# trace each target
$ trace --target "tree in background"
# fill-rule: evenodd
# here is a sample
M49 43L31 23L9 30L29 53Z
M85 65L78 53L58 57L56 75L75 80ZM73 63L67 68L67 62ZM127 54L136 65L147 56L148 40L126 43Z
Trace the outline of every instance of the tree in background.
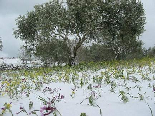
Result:
M77 58L78 62L86 62L95 61L93 62L105 61L116 60L115 51L113 51L113 49L105 44L93 44L90 46L86 46L88 47L83 46L79 49L78 53L78 57ZM124 58L123 56L122 60L127 59L127 60L130 59L136 58L138 59L144 57L145 57L145 52L143 47L141 46L143 45L142 41L137 41L131 45L130 46L128 51L131 51L128 53L124 54Z
M2 44L2 40L0 38L0 52L2 49L3 45Z
M83 62L88 62L92 61L92 60L90 52L90 47L87 47L82 45L79 49L77 53L77 57L76 60L78 63Z
M47 40L43 42L37 46L36 47L36 51L35 55L41 59L44 63L45 65L46 63L46 66L50 65L51 63L55 64L56 61L58 64L59 66L59 64L68 62L69 52L70 52L68 47L64 42L59 40L55 38L56 39L54 39L51 41Z
M27 65L28 64L28 60L31 64L32 58L32 53L30 52L32 52L31 48L26 48L29 47L24 45L20 47L20 52L19 56L21 60L22 60L24 65Z
M112 48L114 52L116 57L120 56L123 52L124 48L124 42L128 44L132 39L135 40L137 36L139 36L143 31L145 20L143 7L141 2L136 2L136 0L131 1L129 0L117 2L114 0L105 0L107 1L97 0L92 1L86 0L68 0L64 3L65 2L59 2L59 0L52 0L54 1L40 5L36 5L34 11L29 12L25 15L21 16L17 19L17 23L18 29L14 31L16 38L21 38L21 40L25 41L26 45L34 51L33 53L40 57L50 59L59 59L52 57L52 54L57 54L56 57L60 57L63 55L68 55L64 56L67 60L70 66L74 63L76 56L77 58L77 53L79 49L84 43L93 41L100 42L108 45ZM55 42L60 46L55 47L53 46ZM63 49L64 44L67 49ZM60 55L61 53L65 54Z
M155 46L153 47L152 48L150 47L147 51L147 56L150 57L155 57Z
M115 55L115 59L119 60L121 59L125 59L127 55L132 53L132 52L138 48L135 47L139 44L141 47L141 43L138 39L139 36L143 33L144 29L145 19L143 6L141 2L136 2L136 0L129 1L131 0L120 1L116 3L114 0L110 0L112 1L109 1L104 4L102 4L103 6L104 13L104 17L107 17L105 21L104 19L104 24L108 34L107 35L107 39L103 42L110 48L108 49L112 49Z
M88 47L84 47L80 48L79 52L78 53L78 62L87 62L94 61L92 62L106 61L113 60L115 59L115 55L111 49L107 48L108 47L102 44L92 44L92 45Z

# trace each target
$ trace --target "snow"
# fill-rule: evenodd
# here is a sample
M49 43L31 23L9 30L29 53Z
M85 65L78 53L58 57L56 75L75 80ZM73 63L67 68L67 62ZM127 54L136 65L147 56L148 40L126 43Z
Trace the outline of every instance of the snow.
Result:
M36 79L30 79L31 77L22 76L18 78L25 79L26 88L27 87L31 86L30 93L28 97L24 92L16 97L10 98L7 94L3 95L0 94L0 108L2 108L5 103L11 103L11 110L14 116L25 116L28 115L24 112L17 114L20 110L20 107L24 107L27 112L30 113L34 110L39 110L35 112L40 116L41 115L40 108L44 106L43 102L39 98L39 96L47 100L48 102L48 98L52 99L53 97L57 97L59 94L64 96L64 98L58 100L60 101L55 101L55 105L56 109L60 112L62 116L80 116L81 113L86 113L87 116L147 116L152 116L151 113L155 116L155 94L153 90L153 86L155 83L154 77L155 75L155 67L153 64L151 67L145 66L142 68L133 67L131 68L125 68L117 70L112 70L112 68L93 70L79 71L67 69L63 70L55 71L51 70L49 75L44 75L47 79L43 80L43 76L37 76ZM40 90L35 89L36 85L34 84L41 81L46 81L40 86ZM125 91L124 95L128 97L128 101L123 101L122 98L123 95L120 95L121 91ZM0 85L2 88L2 83L6 77L5 73L1 77ZM30 101L34 103L32 109L29 109L29 105ZM3 116L11 116L11 114L8 110ZM93 106L89 101L91 95L93 99ZM31 74L37 75L38 72L34 73ZM15 63L19 61L17 60L13 62ZM119 78L115 76L119 74ZM56 92L49 93L54 90ZM49 116L53 116L52 112ZM83 84L80 83L82 79ZM35 114L28 114L33 116ZM8 60L7 63L11 63ZM13 77L7 77L8 79ZM102 80L96 80L101 79L102 76ZM110 83L107 82L110 80Z
M18 58L3 58L5 59L0 59L0 65L3 64L11 65L12 63L15 67L17 65L21 65L22 61Z
M9 69L9 65L11 69L12 66L17 67L15 66L20 66L23 67L21 66L34 67L39 67L43 65L43 64L40 60L36 60L34 59L30 61L27 61L27 64L24 63L23 60L22 60L19 58L0 58L0 66L3 65L7 65Z

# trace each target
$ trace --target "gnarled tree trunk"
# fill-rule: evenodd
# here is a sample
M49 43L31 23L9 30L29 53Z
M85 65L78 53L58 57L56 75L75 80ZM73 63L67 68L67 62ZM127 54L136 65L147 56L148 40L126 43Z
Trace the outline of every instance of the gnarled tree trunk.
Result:
M77 54L77 52L78 50L86 39L86 35L87 34L83 35L82 39L79 35L78 38L79 36L79 40L77 44L76 43L76 47L75 45L72 52L70 52L71 54L69 58L69 64L68 62L69 66L74 66L76 64L75 61Z

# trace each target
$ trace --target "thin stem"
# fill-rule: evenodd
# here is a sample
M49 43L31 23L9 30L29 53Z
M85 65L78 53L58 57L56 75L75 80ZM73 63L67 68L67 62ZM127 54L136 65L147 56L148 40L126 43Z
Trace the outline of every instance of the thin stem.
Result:
M88 99L90 98L86 98L79 103L81 104L87 99Z
M144 100L148 107L149 107L151 114L151 116L153 116L153 112L150 106L146 101L147 100Z

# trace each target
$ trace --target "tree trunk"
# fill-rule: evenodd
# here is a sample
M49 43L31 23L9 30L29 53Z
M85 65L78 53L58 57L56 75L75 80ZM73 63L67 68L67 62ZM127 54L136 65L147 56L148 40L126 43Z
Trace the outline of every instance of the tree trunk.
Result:
M69 62L69 66L73 66L77 63L75 63L75 59L77 55L77 51L81 45L76 45L73 50L73 54L70 55Z
M67 65L71 66L74 66L75 64L75 57L70 57L69 60L69 64Z
M79 41L73 49L73 54L72 51L69 59L69 66L74 66L75 64L75 59L77 55L77 52L78 50L86 39L86 37L85 39L86 34L82 37L83 38L79 37L80 40Z

